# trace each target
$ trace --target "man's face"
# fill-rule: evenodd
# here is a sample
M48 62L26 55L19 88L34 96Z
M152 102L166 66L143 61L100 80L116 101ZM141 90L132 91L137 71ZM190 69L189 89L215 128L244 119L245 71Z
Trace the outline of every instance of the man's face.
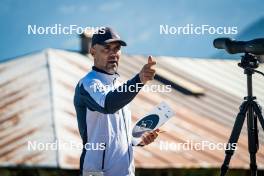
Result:
M94 58L94 64L96 67L105 71L108 73L113 74L117 72L117 71L119 60L121 53L121 46L119 42L114 42L104 45L99 45L97 44L92 47L90 51Z

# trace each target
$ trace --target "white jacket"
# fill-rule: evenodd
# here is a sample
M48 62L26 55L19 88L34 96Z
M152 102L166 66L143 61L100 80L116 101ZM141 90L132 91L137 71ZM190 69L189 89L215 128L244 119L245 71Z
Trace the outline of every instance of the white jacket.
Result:
M103 172L105 176L134 176L134 170L135 172L134 164L132 142L131 113L127 105L137 94L139 92L116 92L117 88L124 88L125 86L139 84L140 82L139 76L137 75L126 83L122 85L118 82L119 74L110 75L94 67L93 70L80 80L75 90L74 103L77 115L78 125L83 142L86 147L83 150L80 161L80 169L82 173L87 172Z

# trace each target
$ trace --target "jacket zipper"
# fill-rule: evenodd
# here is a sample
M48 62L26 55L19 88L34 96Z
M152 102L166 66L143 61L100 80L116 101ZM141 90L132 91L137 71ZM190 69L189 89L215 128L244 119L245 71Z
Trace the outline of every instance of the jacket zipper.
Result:
M125 127L126 135L127 142L128 146L128 152L129 164L131 160L130 152L130 149L128 136L127 127L125 119L123 107L122 110L122 114Z
M106 147L106 143L104 143L104 147L102 161L102 170L104 170L105 161L105 157Z

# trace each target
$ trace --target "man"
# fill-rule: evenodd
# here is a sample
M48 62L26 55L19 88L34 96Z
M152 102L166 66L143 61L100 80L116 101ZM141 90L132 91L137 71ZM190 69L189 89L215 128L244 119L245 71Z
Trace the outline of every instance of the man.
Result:
M76 110L79 130L84 146L93 146L89 148L84 147L80 160L80 172L84 175L90 172L101 172L106 176L134 176L133 147L136 143L132 136L131 121L131 113L127 106L133 99L139 91L146 83L154 78L155 70L151 67L156 64L149 55L148 62L137 75L123 84L118 83L118 73L117 75L118 66L121 54L121 46L126 46L126 44L111 28L107 27L102 31L98 31L93 35L90 52L94 59L94 65L91 72L80 80L75 89L74 104ZM141 146L147 145L154 141L158 135L158 129L157 131L146 133L143 135L139 144Z

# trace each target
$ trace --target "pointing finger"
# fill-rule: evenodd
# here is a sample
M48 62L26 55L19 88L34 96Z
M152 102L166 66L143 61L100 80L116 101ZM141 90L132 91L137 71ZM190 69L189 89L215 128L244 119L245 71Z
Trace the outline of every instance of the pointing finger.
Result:
M153 62L152 57L153 56L149 56L148 59L148 64Z

